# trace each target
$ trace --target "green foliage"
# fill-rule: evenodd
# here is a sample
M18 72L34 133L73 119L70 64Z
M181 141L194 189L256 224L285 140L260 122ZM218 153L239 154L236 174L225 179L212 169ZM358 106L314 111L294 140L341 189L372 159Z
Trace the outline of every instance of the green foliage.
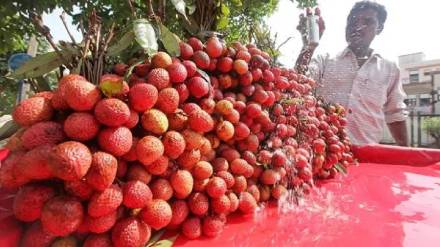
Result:
M436 139L440 139L440 117L430 117L432 118L425 119L422 124L422 129L427 133Z

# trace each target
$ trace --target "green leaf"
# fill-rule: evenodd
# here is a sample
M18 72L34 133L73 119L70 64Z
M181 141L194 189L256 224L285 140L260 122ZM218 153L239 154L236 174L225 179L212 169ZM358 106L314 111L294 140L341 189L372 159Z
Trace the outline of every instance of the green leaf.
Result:
M186 19L188 19L185 12L185 8L186 4L184 0L171 0L171 1L178 13L182 14L185 18Z
M230 12L230 11L229 7L222 3L221 6L221 13L225 16L229 16Z
M201 75L202 78L210 84L211 84L209 75L204 71L200 69L197 68L197 72Z
M19 68L10 74L9 76L17 79L34 78L45 74L61 66L64 62L55 51L53 51L38 56L31 59L26 62ZM60 51L63 57L67 62L71 62L75 55L79 54L79 50L75 51L72 49L66 49Z
M150 247L155 245L154 244L161 238L161 236L164 234L165 230L163 229L159 231L152 235L152 236L148 242L146 246L146 247Z
M180 47L179 45L180 41L177 36L173 33L165 26L161 23L159 24L160 32L160 39L162 43L167 51L171 56L176 56L176 57L180 56Z
M134 29L135 39L148 55L152 56L151 55L157 52L158 48L158 46L156 34L153 27L150 22L146 19L139 19L134 21Z
M110 56L116 56L129 47L132 43L133 39L135 39L135 34L133 30L130 30L124 34L116 43L109 47L108 52L107 54Z
M177 235L179 234L175 235L167 239L160 240L156 242L152 245L150 246L153 247L172 247L173 244L179 235Z
M227 28L229 23L229 19L227 17L223 16L221 17L220 18L217 23L217 29L225 29Z
M242 5L242 1L240 0L232 0L231 2L237 7L241 7Z
M339 163L336 163L334 166L340 173L347 174L347 171L345 166Z

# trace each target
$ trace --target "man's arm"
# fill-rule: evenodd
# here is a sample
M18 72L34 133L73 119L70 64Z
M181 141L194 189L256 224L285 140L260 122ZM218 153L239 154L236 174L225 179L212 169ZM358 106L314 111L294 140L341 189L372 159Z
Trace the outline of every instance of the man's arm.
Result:
M404 102L403 102L406 96L402 84L400 80L400 72L396 65L396 67L393 70L392 78L388 88L387 95L387 101L384 107L385 117L386 122L391 133L397 144L401 146L408 146L408 140L406 124L406 120L407 116L406 111L406 106Z
M307 73L309 65L315 49L315 47L310 46L307 46L303 47L296 61L295 69L297 72L297 73L305 75Z
M406 121L398 121L396 122L388 123L388 127L392 135L396 142L399 146L409 146L407 132Z

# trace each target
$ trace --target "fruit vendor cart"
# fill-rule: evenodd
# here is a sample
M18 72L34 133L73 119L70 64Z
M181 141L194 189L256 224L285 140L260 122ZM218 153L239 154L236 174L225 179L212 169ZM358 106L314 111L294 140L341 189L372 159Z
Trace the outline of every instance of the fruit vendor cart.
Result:
M440 238L440 179L440 150L408 148L375 145L355 149L355 154L361 163L357 166L353 166L348 169L349 175L338 175L336 178L319 183L306 200L295 203L281 202L277 205L273 204L266 205L251 215L231 215L223 232L217 238L202 238L195 240L188 240L181 236L176 239L173 246L304 246L423 246L438 246ZM0 197L0 246L17 246L21 234L21 225L12 217L11 206L14 193L2 189ZM1 150L0 157L4 158L7 154L7 150ZM173 235L165 233L163 239Z

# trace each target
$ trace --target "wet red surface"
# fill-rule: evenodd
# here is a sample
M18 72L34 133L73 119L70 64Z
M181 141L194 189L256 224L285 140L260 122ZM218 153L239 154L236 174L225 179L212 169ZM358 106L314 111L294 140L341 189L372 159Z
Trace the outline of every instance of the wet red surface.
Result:
M252 215L242 216L238 215L228 218L228 223L221 235L213 239L203 239L187 241L183 236L177 239L174 246L189 246L193 247L204 246L214 247L221 246L326 246L385 246L389 247L400 246L439 246L440 238L440 165L436 164L440 159L440 150L405 149L382 147L369 147L369 149L356 150L362 162L359 166L349 168L349 176L342 175L318 185L316 191L298 204L286 202L276 205L269 205ZM0 222L0 246L11 246L4 241L17 239L20 228L9 218L5 218L10 212L11 193L0 193L0 218L6 219ZM381 155L384 162L377 162Z

